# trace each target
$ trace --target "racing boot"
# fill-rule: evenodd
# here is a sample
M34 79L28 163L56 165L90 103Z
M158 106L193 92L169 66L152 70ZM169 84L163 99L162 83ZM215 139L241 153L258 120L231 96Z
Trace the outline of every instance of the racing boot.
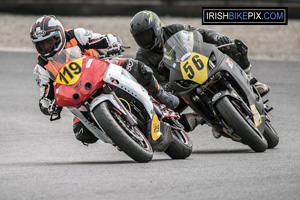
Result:
M155 96L154 94L154 98L156 98L159 103L160 101L160 103L165 105L169 108L173 110L179 105L179 98L176 96L168 92L166 92L162 87L159 92Z
M213 135L216 139L219 139L222 135L217 131L213 128L212 127L211 131Z
M84 145L88 146L88 144L91 144L97 142L98 138L93 135L82 123L76 116L73 120L73 131L77 140L81 141Z
M257 80L256 81L254 84L255 87L260 94L262 96L266 95L270 90L270 87L267 85ZM250 80L254 78L252 74L251 69L252 68L251 63L248 68L244 69L244 71L248 76Z
M200 116L195 113L188 113L186 114L182 114L180 119L179 120L180 123L184 126L184 130L187 132L193 131L199 124L202 124L202 126L205 122Z
M169 108L173 110L179 105L179 98L176 96L170 93L165 91L158 83L156 79L154 78L151 84L144 86L145 88L149 93L151 95L160 103L165 105Z

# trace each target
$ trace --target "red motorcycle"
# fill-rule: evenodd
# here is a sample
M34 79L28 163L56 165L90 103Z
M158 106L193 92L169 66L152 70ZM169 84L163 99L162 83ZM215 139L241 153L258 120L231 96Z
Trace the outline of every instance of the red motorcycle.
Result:
M66 107L98 138L104 142L116 146L134 160L138 162L150 162L153 156L153 151L159 151L164 152L173 159L183 159L189 157L192 151L192 143L189 137L185 132L182 125L178 121L180 115L160 104L148 95L147 91L141 86L131 74L121 67L111 63L107 60L83 55L78 47L73 47L64 50L53 58L48 64L47 69L53 77L56 104L60 107ZM79 110L80 107L85 107L89 114L87 119ZM50 120L55 120L60 118L60 112L54 116L52 114Z

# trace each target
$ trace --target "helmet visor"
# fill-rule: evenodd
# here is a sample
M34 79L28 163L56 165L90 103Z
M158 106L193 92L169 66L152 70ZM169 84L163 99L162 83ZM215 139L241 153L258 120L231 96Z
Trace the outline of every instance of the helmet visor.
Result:
M151 28L139 33L138 33L134 35L133 36L135 40L140 47L144 49L150 49L155 45L156 41L156 36L152 28Z
M51 37L45 40L40 41L35 43L37 49L40 54L44 54L51 53L54 49L56 45L57 39L54 35L53 37Z

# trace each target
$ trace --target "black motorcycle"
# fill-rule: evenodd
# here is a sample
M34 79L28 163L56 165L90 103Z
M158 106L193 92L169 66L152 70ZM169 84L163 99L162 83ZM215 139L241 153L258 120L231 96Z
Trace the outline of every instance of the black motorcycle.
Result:
M204 122L210 126L217 135L227 137L247 145L256 152L263 152L268 148L273 148L279 143L279 138L276 132L270 123L271 121L268 113L272 110L262 98L254 86L255 78L250 80L246 73L241 69L237 63L228 56L224 54L214 45L203 42L202 36L199 32L195 31L190 32L186 31L180 31L167 40L164 46L164 54L163 63L170 71L170 75L169 80L172 87L198 115L202 117Z

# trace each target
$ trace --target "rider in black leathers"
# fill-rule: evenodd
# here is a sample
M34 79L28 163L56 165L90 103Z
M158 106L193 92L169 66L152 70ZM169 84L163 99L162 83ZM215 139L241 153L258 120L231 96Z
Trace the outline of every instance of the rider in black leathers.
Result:
M174 24L162 27L159 17L153 11L141 11L133 17L130 23L130 31L133 37L140 48L136 54L136 60L139 60L152 69L154 75L160 84L164 86L166 90L170 89L168 84L169 70L162 65L161 63L163 56L163 44L174 34L182 30L186 30L189 31L197 29L189 25L178 24ZM251 69L251 65L247 57L248 49L246 45L240 40L235 40L235 44L228 47L220 49L237 62L242 69L252 78ZM203 36L203 41L211 44L220 45L231 43L234 42L227 37L212 30L198 29L199 33ZM194 113L190 113L182 116L182 122L189 125L184 127L186 131L192 131L201 122L201 118ZM260 82L256 82L255 85L259 92L263 95L269 92L270 89L267 85ZM180 112L186 108L185 102L181 100L179 106L174 110Z

